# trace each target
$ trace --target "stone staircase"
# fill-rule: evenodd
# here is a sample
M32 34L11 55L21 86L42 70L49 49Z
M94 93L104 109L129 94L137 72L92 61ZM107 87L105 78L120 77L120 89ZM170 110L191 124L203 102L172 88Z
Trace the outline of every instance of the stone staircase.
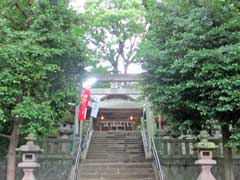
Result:
M92 139L89 149L86 160L82 160L80 164L79 171L79 180L155 180L152 165L152 161L145 159L143 146L140 132L133 131L123 132L125 131L105 132L98 132L94 131Z

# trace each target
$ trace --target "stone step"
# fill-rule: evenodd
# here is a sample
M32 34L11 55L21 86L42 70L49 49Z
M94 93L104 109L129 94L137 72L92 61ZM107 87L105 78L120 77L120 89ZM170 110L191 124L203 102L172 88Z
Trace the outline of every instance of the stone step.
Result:
M129 139L140 139L141 137L141 135L97 135L93 134L95 135L91 136L97 139L104 139L102 138L110 139L111 138L120 139L124 138Z
M88 153L99 153L97 152L104 153L115 153L113 154L121 153L125 153L127 152L131 154L134 153L141 153L145 151L142 149L104 149L92 148L90 149L89 149Z
M94 149L101 150L106 150L110 151L108 150L112 151L116 150L117 151L130 150L134 150L132 151L140 149L141 151L143 148L143 146L112 146L114 147L106 146L100 146L90 145L89 150L93 150L91 149L96 150Z
M119 146L126 147L134 147L143 146L143 144L138 142L139 143L126 143L122 142L118 143L118 142L113 143L103 142L96 142L98 143L91 142L90 146L98 146L102 147L100 146L113 147Z
M100 145L98 146L104 145L108 146L113 145L126 145L124 146L133 145L133 146L136 145L141 145L144 143L137 141L139 142L119 142L115 141L113 142L99 141L96 142L92 141L91 143L94 145Z
M92 155L96 154L97 155L109 155L113 156L117 155L115 156L120 155L131 155L131 156L135 154L138 155L142 155L142 157L145 153L142 151L135 152L123 151L119 152L121 151L112 152L114 151L90 151L86 154L88 155Z
M140 132L94 132L92 138L88 151L86 160L82 160L79 167L79 172L80 178L77 180L155 180L154 174L152 166L152 160L146 160Z
M124 151L120 152L120 151L115 152L109 151L88 151L88 153L86 154L91 155L108 155L115 156L123 154L124 155L128 155L126 154L133 155L133 154L140 155L144 155L144 151Z
M83 160L82 164L83 163L139 163L144 162L145 158L144 157L138 158L130 158L126 157L122 158L118 158L110 157L112 158L107 159L109 158L100 159L102 158L97 159L95 158Z
M92 154L94 155L87 155L87 159L118 159L122 160L129 159L142 159L142 155L113 155L115 156L111 155L96 155Z
M97 178L102 179L109 178L107 179L123 178L129 179L130 178L154 178L154 177L153 173L117 173L119 174L115 173L105 173L107 174L98 173L94 174L90 173L80 173L80 177L83 178Z
M111 142L113 143L109 142L91 142L91 145L94 146L104 146L102 145L110 147L121 146L127 146L132 147L137 146L141 146L143 145L142 142L136 142L130 143L132 142L128 143L130 142Z
M130 139L134 140L138 140L141 139L141 136L93 136L95 135L91 136L95 139L102 140L104 139L109 140L113 139L120 140L124 139L129 140L129 139L132 140Z
M136 147L143 146L143 143L141 142L131 142L133 143L129 142L111 142L113 143L109 142L91 142L90 146L91 145L94 146L98 146L102 147L100 146L113 147L119 146L126 147Z
M137 150L135 151L143 150L143 146L115 146L117 147L113 146L114 147L104 146L105 145L101 146L90 145L89 150L89 151L94 150L96 150L101 151L99 150L106 151L123 151L130 150L128 151L133 151Z
M91 142L96 143L142 143L142 140L132 139L127 140L125 139L113 139L109 140L105 139L106 140L102 139L92 139Z
M105 150L101 149L101 150L96 149L92 149L90 150L89 150L87 154L110 154L115 155L126 154L124 155L128 154L130 155L135 154L139 154L144 155L144 151L142 150L134 150L136 149L132 150L127 149L123 150Z
M103 174L110 173L133 173L131 172L138 173L153 173L153 169L151 167L149 168L135 168L119 167L114 167L116 168L109 167L105 168L101 167L96 168L89 166L84 166L86 167L81 167L79 171L81 173L91 173L96 174L96 173L100 174L99 173Z
M100 179L103 180L155 180L155 178L127 178L129 179L123 178L103 178L105 179ZM79 180L100 180L99 178L82 178Z
M117 139L106 139L102 138L104 139L92 139L91 141L95 143L101 142L102 144L103 142L110 143L122 143L120 142L125 143L140 143L143 141L140 139L123 139L125 138Z
M106 140L114 139L119 140L124 139L128 140L129 139L137 140L141 139L141 136L131 136L125 135L127 136L97 136L93 135L92 137L95 139L108 139Z
M152 163L150 162L143 162L141 163L103 163L105 164L101 163L81 163L80 165L80 169L85 168L91 168L95 169L102 168L108 169L106 168L126 168L130 169L139 168L152 168Z
M122 137L94 137L94 135L92 140L100 140L104 141L102 140L111 141L115 140L118 141L138 141L142 140L140 135L140 137L136 136L137 137L128 137L130 136Z
M94 131L94 135L100 135L98 134L103 135L114 134L112 135L121 134L140 134L140 131Z

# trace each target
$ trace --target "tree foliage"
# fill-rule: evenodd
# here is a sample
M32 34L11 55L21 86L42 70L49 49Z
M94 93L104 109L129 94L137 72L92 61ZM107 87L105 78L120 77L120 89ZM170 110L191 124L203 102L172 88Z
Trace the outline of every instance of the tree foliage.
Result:
M46 135L53 131L54 127L63 117L65 112L71 110L70 104L74 103L76 99L76 82L77 78L76 74L80 74L86 62L84 54L85 50L83 39L82 29L79 18L76 13L68 8L68 2L64 0L59 1L51 0L38 1L34 0L27 1L23 0L2 0L0 4L0 101L0 137L9 137L8 160L8 171L7 180L13 180L15 172L15 149L17 145L19 135L25 135L31 133L39 137Z
M86 34L86 39L88 46L90 50L91 56L95 61L100 62L108 62L111 68L114 73L118 73L122 70L119 68L121 63L123 64L124 68L124 73L127 73L128 66L132 63L134 63L137 61L136 56L136 52L138 48L139 43L144 34L145 30L144 9L140 0L87 0L85 6L85 10L82 16L85 22Z
M17 120L19 128L18 132L25 135L31 133L40 136L49 134L54 129L54 125L63 117L65 111L71 110L69 104L76 100L76 74L81 72L85 64L85 59L84 54L85 48L82 38L82 34L79 34L81 28L80 20L74 11L69 9L66 1L58 1L58 4L54 1L14 1L2 0L0 6L0 68L0 132L6 135L10 135L13 128L13 122Z
M146 84L145 89L157 111L167 114L170 123L178 131L186 132L193 131L197 132L202 129L212 129L212 127L217 125L230 130L233 136L235 131L239 131L240 124L240 54L240 9L238 1L210 0L188 1L182 0L178 1L172 0L161 1L163 2L149 1L145 4L148 13L148 19L151 24L149 33L146 40L142 45L141 55L143 58L143 66L146 71Z
M240 11L239 2L234 0L198 0L194 1L186 0L167 0L159 1L151 0L145 2L145 6L148 12L148 19L151 24L149 33L147 39L142 46L141 56L143 57L143 66L146 71L146 78L145 89L157 112L161 112L167 115L169 123L176 132L189 133L197 133L203 129L211 131L215 127L220 127L222 131L224 162L224 179L229 180L234 180L234 176L232 162L232 149L225 146L227 144L232 147L239 147L240 111L240 41Z

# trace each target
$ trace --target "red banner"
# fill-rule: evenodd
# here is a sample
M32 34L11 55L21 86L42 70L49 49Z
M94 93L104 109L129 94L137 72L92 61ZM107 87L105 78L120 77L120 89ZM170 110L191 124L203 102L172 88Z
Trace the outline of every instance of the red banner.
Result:
M85 122L86 120L86 116L87 110L90 100L90 94L91 94L89 89L84 89L82 90L81 99L81 103L79 108L78 119L80 121L81 121Z

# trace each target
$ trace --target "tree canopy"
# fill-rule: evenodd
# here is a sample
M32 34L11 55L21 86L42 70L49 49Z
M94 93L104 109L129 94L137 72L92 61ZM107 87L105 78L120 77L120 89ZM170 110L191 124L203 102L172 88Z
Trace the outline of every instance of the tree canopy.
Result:
M76 79L76 73L81 72L84 66L84 46L81 37L75 34L75 30L79 28L79 20L74 11L69 10L64 2L57 4L51 4L51 1L37 2L31 2L19 1L17 5L11 1L4 1L5 4L1 4L0 34L1 38L0 55L0 78L1 100L0 102L1 122L7 122L16 117L24 121L28 119L30 123L22 123L24 131L39 132L43 130L43 125L47 125L45 121L52 119L58 115L57 109L56 96L60 97L60 94L64 91L65 95L72 86ZM36 127L39 124L42 128L36 128L29 130L27 127L31 124Z
M110 69L115 73L120 73L120 64L123 64L124 68L124 73L127 73L128 66L133 63L137 62L136 54L138 47L138 45L144 35L145 29L144 9L142 4L140 0L87 0L85 6L85 10L82 15L85 22L86 34L86 41L90 50L90 54L93 59L98 62L106 62L110 65Z
M51 132L58 121L61 120L65 112L70 110L70 106L76 99L76 82L77 78L76 74L80 74L86 64L85 51L85 47L82 38L81 29L82 29L80 20L75 12L69 9L67 1L31 1L19 0L17 1L3 0L0 5L0 82L0 132L2 137L8 137L10 141L8 153L8 180L14 179L14 170L15 164L13 160L18 139L18 134L26 135L30 133L39 136L47 135Z
M202 129L206 129L210 130L215 126L221 127L224 132L225 140L229 141L231 136L236 138L235 133L239 132L240 124L240 54L240 7L238 1L226 0L200 0L196 1L176 0L153 1L145 1L145 6L148 13L147 19L151 24L148 36L142 45L141 52L143 67L146 71L146 77L145 90L153 104L156 111L166 114L169 122L176 131L187 133L198 132ZM234 146L240 144L230 143Z
M151 24L149 34L146 41L142 46L143 66L147 71L146 76L147 81L146 91L151 98L153 103L158 110L167 114L169 119L173 120L175 124L179 125L183 130L205 128L214 124L225 126L236 126L239 121L240 96L239 92L240 82L239 46L240 40L240 31L239 7L234 2L213 0L209 1L200 1L192 2L171 0L173 1L166 1L149 6L148 17Z

